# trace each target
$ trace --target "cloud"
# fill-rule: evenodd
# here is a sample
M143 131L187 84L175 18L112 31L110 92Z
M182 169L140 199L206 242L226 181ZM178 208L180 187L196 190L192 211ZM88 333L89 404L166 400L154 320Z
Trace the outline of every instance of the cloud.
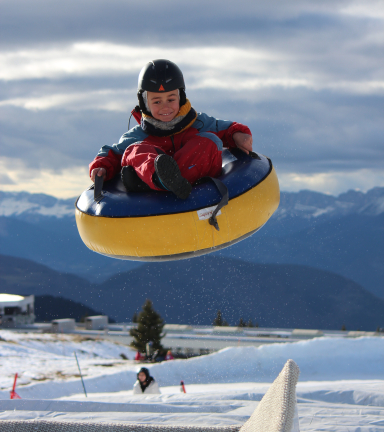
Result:
M261 47L245 48L229 46L204 46L177 48L162 48L161 57L172 59L184 70L189 88L208 88L257 90L266 87L303 87L315 90L329 89L342 92L371 94L379 92L384 93L384 77L379 68L378 61L367 56L365 67L370 67L370 76L360 69L358 80L355 75L356 67L349 73L345 72L349 64L360 60L360 53L344 53L344 64L332 70L325 61L319 64L323 55L317 54L314 62L313 55L305 59L293 50L283 53ZM119 45L102 42L86 42L53 48L45 48L15 51L16 50L0 52L0 60L3 65L0 75L0 79L7 81L15 81L39 79L75 79L79 77L103 77L106 85L116 77L136 78L140 70L150 59L159 57L159 47L144 47L138 48L128 45Z
M2 184L1 190L10 192L25 191L32 193L43 193L54 196L58 198L70 198L79 196L82 192L92 184L89 178L87 168L83 166L81 167L77 166L62 170L58 172L51 169L43 169L29 168L26 172L25 167L22 163L16 164L13 161L6 158L0 158L0 171L7 171L8 182ZM0 176L0 181L3 180Z
M377 20L384 19L384 6L382 0L372 0L363 2L358 0L354 0L347 2L340 8L340 12L344 14L349 15L360 18L365 17L371 18Z
M11 177L5 172L4 172L0 174L0 184L4 186L8 186L12 185L13 186L17 185L18 184L17 183L13 181ZM19 186L15 186L17 187Z
M382 164L384 148L382 141L384 129L380 107L383 99L373 96L359 97L335 94L331 92L315 92L304 90L286 89L283 93L278 89L266 89L255 93L249 98L249 92L222 92L218 90L197 89L189 92L190 101L197 110L206 112L216 117L245 123L250 126L254 137L254 149L270 157L281 169L304 173L328 172L334 170L354 170L362 167L376 169ZM119 98L112 92L95 92L90 98L80 99L75 106L69 95L64 95L71 107L48 108L50 103L54 104L56 100L48 97L35 100L31 99L29 103L49 104L40 109L31 110L20 107L1 107L0 126L2 130L1 155L25 159L27 164L38 166L42 169L53 167L59 169L89 163L102 145L116 143L127 128L129 113L136 103L135 94L124 93ZM131 118L131 128L137 122Z
M278 172L279 183L282 190L296 192L305 189L321 191L336 196L350 189L359 190L365 192L375 187L384 185L384 174L382 170L376 170L359 169L349 172L345 171L309 174Z
M130 41L139 46L152 44L157 46L174 45L193 45L197 38L217 39L216 44L227 45L230 40L239 37L257 35L261 38L270 39L271 34L294 33L303 28L311 27L312 32L328 27L330 21L340 21L357 17L376 19L383 16L383 4L379 1L324 0L320 2L297 0L293 2L279 2L278 6L266 0L250 0L241 2L241 6L235 2L224 2L219 0L186 2L171 0L162 3L154 0L142 0L138 2L128 2L124 0L68 0L64 3L50 0L2 0L2 23L0 37L1 43L16 46L44 44L58 44L64 41L93 40L97 39L118 43Z
M122 89L112 90L108 89L104 90L97 90L85 92L61 93L40 95L38 96L20 97L8 99L0 102L0 107L10 106L21 107L27 110L37 111L42 110L50 110L53 108L58 108L76 111L87 110L103 110L116 112L121 111L125 112L127 109L127 97L131 94L135 92L133 88L130 92L123 88Z
M107 3L102 0L68 0L64 3L50 0L17 0L2 0L2 20L1 36L9 35L6 43L4 37L0 38L3 44L14 45L59 43L63 41L90 40L95 39L113 41L131 40L142 45L148 45L148 41L177 44L181 38L184 45L186 35L190 38L198 36L198 32L203 35L220 33L225 34L237 34L241 28L248 31L266 27L262 23L271 20L282 24L303 15L323 13L333 15L346 2L334 1L323 1L321 5L306 1L297 1L291 4L280 2L278 9L263 1L244 1L241 7L234 3L215 0L208 2L198 0L192 3L169 0L163 4L154 0L143 0L139 2L127 2L123 0L111 0ZM171 14L175 19L170 19Z
M384 67L382 54L384 37L384 7L382 2L338 0L281 2L278 8L268 1L244 1L241 8L237 3L219 1L183 3L173 0L163 3L147 0L137 3L115 0L108 2L97 0L68 0L65 4L46 0L3 0L0 33L0 125L2 132L0 140L0 163L11 168L7 187L22 188L25 184L18 175L23 172L45 191L48 182L59 185L64 173L76 173L83 185L82 173L102 145L115 143L126 130L129 113L136 103L137 74L147 61L156 58L170 58L182 68L187 85L187 94L196 109L217 117L243 122L252 128L256 150L269 156L284 177L284 188L294 188L309 183L320 190L336 189L350 185L382 184L383 144Z

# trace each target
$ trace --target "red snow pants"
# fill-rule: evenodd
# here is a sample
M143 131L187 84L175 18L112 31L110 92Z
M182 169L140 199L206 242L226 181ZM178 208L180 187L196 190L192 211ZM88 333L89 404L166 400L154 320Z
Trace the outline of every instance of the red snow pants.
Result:
M221 151L222 147L218 145L219 138L215 135L210 133L192 135L185 143L181 144L179 149L175 152L169 148L164 148L156 143L152 144L148 138L140 143L130 145L125 151L122 158L121 165L134 167L137 174L140 178L154 190L162 190L155 185L152 180L152 176L155 172L154 161L157 156L164 153L172 156L178 164L182 176L188 180L192 185L199 179L206 176L215 177L219 176L221 172L222 162Z

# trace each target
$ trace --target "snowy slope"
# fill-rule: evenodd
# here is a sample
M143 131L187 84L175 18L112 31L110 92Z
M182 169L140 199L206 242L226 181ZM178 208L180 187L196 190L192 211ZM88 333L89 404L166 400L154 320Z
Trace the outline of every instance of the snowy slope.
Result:
M320 338L294 343L269 344L258 347L227 348L216 353L187 360L179 360L147 365L161 386L169 386L178 385L181 379L190 384L206 384L251 382L272 382L281 370L287 359L291 358L299 365L301 372L300 381L324 381L362 379L384 379L384 337L364 337L354 339L336 338ZM81 342L78 336L62 335L17 334L9 331L1 331L0 372L1 397L8 398L7 386L9 388L14 373L20 373L20 395L31 398L68 396L79 391L79 380L73 378L78 374L73 352L76 351L83 371L86 385L90 392L99 392L120 391L130 389L136 379L137 365L132 361L123 361L119 354L123 353L132 360L134 353L129 348L104 341L86 340Z
M162 395L134 396L131 390L138 366L134 361L123 361L119 355L123 352L132 358L129 348L107 342L83 340L70 335L28 334L0 331L0 419L45 419L69 421L150 423L196 425L241 425L248 419L288 358L293 358L301 370L297 391L300 431L384 432L384 337L367 337L354 339L322 338L288 344L274 344L258 347L228 348L214 354L187 360L179 360L147 365L161 386ZM14 372L21 374L17 391L23 400L8 400ZM75 361L73 351L77 352L89 397L84 396ZM181 394L179 387L180 378L186 382L187 394Z

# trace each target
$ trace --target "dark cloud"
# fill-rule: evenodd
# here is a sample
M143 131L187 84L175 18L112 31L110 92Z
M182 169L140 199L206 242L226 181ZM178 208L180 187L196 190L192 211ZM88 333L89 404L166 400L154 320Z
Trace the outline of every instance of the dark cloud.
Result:
M382 165L384 157L384 148L382 141L384 130L380 109L384 99L376 96L342 96L328 92L317 92L292 90L283 92L270 90L271 98L264 96L262 101L255 100L250 102L236 97L236 95L211 90L211 91L190 91L188 95L197 110L206 112L219 118L242 122L250 126L254 137L256 150L271 157L278 166L286 171L293 170L303 173L325 172L335 170L351 170L363 168L379 169ZM99 110L72 111L57 109L34 111L17 108L2 110L1 121L2 136L0 151L3 156L10 157L21 156L30 165L36 164L41 168L54 167L58 169L88 164L102 145L117 142L121 135L126 131L129 112L136 102L133 95L130 104L127 100L127 112L111 112ZM132 119L131 126L137 123Z
M0 184L5 185L13 185L16 183L5 173L1 173L0 176Z
M182 2L171 0L164 3L153 0L146 0L139 2L128 2L124 0L71 0L64 2L48 0L3 0L1 9L0 46L4 50L14 50L45 46L56 47L82 41L101 41L139 47L156 46L160 48L221 46L261 50L281 59L281 64L275 66L279 69L287 69L297 77L306 78L317 77L325 81L336 78L354 80L383 78L382 51L382 21L363 16L352 16L340 13L340 9L352 3L340 0L316 2L304 1L280 2L278 8L265 1L245 1L239 6L233 2L209 1Z
M280 2L278 6L266 1L243 1L240 6L235 2L224 2L220 0L185 2L174 0L159 2L155 0L143 0L139 2L128 2L124 0L68 0L64 2L48 0L2 0L0 38L2 46L18 46L65 43L81 40L102 40L118 43L144 45L159 43L178 45L193 45L203 40L209 43L226 45L232 41L246 46L256 40L266 43L272 43L278 39L280 44L284 42L282 36L292 38L310 32L314 40L320 35L332 37L337 31L340 36L345 30L345 26L353 25L353 20L345 20L338 12L340 8L346 6L349 2L337 0L333 1L312 2L308 1Z
M102 145L117 142L120 136L127 130L128 114L96 111L78 111L80 112L53 109L46 111L32 111L14 107L6 110L0 110L1 116L0 124L2 131L0 145L0 152L3 157L21 159L27 167L32 168L45 169L50 168L58 170L76 166L87 165L95 156Z

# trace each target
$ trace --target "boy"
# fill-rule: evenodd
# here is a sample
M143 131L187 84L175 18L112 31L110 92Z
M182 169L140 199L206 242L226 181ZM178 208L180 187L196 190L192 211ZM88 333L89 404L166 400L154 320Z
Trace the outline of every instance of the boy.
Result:
M223 147L237 147L247 153L252 150L252 136L248 127L236 122L219 120L202 113L197 114L186 97L183 74L176 64L167 60L160 59L148 63L140 72L138 83L138 94L139 106L131 112L140 125L131 129L121 137L119 143L111 146L103 146L90 166L90 176L93 182L96 175L108 180L112 178L121 170L123 182L128 191L165 190L171 191L179 198L184 199L188 197L195 182L205 176L216 177L220 175L222 162L221 155Z

